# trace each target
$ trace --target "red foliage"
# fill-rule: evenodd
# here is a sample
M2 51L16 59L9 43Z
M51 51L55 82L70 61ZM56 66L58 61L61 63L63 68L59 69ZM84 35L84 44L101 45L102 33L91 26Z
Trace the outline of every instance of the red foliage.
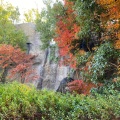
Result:
M61 16L57 16L58 20L58 21L56 24L56 32L57 36L54 39L57 43L60 50L60 55L63 56L72 56L67 61L68 62L67 65L70 61L70 64L69 65L75 66L75 64L73 65L73 64L75 60L75 56L73 55L71 55L71 50L76 49L76 46L72 44L74 40L78 40L79 39L77 35L80 30L80 25L76 22L75 17L76 19L77 14L74 10L73 8L75 0L74 2L73 2L69 0L64 0L64 14ZM102 35L100 39L101 41L104 40L113 40L114 46L117 50L118 49L120 48L120 29L120 6L120 1L118 0L117 1L113 0L96 0L96 3L99 4L100 7L104 9L105 10L101 13L100 11L93 11L94 13L93 18L100 20L100 27L104 30L104 34L103 32ZM84 54L83 51L82 54ZM81 50L80 53L81 55ZM66 63L66 59L65 62Z
M32 67L33 63L33 59L36 57L32 55L27 55L25 52L21 51L21 49L17 47L14 47L10 45L9 45L4 44L0 46L0 66L3 70L5 69L9 70L9 77L11 78L15 78L13 77L19 76L21 80L22 83L28 80L29 79L35 79L37 75L35 73L33 68Z
M70 50L74 47L76 46L72 46L71 42L72 44L72 40L73 41L76 39L78 39L78 36L77 35L80 29L80 28L76 23L75 19L74 19L76 15L75 14L73 8L72 10L73 4L74 3L67 0L64 0L64 1L65 2L64 7L68 9L66 10L64 15L63 16L59 16L58 19L58 21L56 25L57 27L56 26L56 31L57 37L55 39L56 43L57 42L59 49L60 56L69 56L70 58L69 57L68 62L72 62L72 64L73 64L75 60L73 55L71 55Z
M79 94L83 94L86 95L90 94L90 92L91 88L96 87L98 86L92 83L87 83L82 80L75 80L73 81L69 83L68 82L68 87L71 92L75 92Z

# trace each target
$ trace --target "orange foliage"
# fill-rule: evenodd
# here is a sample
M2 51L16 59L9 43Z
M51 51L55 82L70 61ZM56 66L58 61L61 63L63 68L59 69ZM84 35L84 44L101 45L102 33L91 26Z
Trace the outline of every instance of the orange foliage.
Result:
M83 94L86 95L90 94L90 92L91 88L96 87L98 86L92 83L87 83L82 80L75 80L73 81L69 83L68 82L68 87L71 92L75 92L79 94Z
M70 50L73 49L71 48L76 46L71 46L72 41L75 41L73 40L78 39L77 33L79 32L80 28L76 23L74 17L75 19L76 14L75 16L74 11L72 8L73 6L73 2L67 1L69 0L64 0L65 4L64 5L64 7L68 9L65 11L65 15L61 16L58 17L59 20L58 21L56 25L57 27L56 26L56 31L57 37L53 39L57 42L59 49L60 56L69 56L68 62L70 59L70 62L74 63L74 58L72 54L71 55Z
M61 16L57 16L58 20L58 21L56 24L56 32L57 36L54 39L56 42L59 48L60 57L61 55L63 58L62 64L67 65L69 64L71 67L76 68L76 59L75 55L74 55L70 52L75 49L77 45L72 45L73 41L77 40L79 39L78 34L81 28L80 27L76 21L75 19L77 15L73 9L74 4L75 3L68 0L64 0L64 5L65 11L63 15ZM101 32L101 38L98 39L103 40L112 40L114 44L115 49L120 49L120 0L96 0L97 4L99 4L100 7L103 8L103 13L100 13L100 11L96 12L97 10L92 12L94 12L94 18L99 19L100 23L100 26L103 31L99 31ZM85 51L81 50L77 50L77 53L81 55L85 55ZM98 48L93 48L96 49Z
M29 79L36 79L36 74L33 74L34 73L35 73L33 69L32 70L33 61L35 57L36 56L31 55L27 55L25 52L21 51L21 49L17 47L14 47L10 45L2 44L0 47L0 67L3 69L9 69L10 71L9 77L12 78L14 78L16 75L20 75L21 81L22 82L24 82L28 80ZM32 72L33 75L31 75Z
M119 8L120 4L120 1L118 0L96 0L98 4L102 6L103 8L107 10L107 13L105 13L109 15L109 18L119 18L120 16L120 12L119 14L120 10L120 6Z
M119 42L117 41L116 43L116 40L119 40L120 42L120 28L119 30L120 26L120 0L97 0L97 2L103 9L104 7L105 12L100 15L101 21L101 25L106 31L103 36L105 37L102 39L108 39L106 40L110 39L114 41L112 42L115 42L115 47L116 49L120 49Z
M120 40L116 40L114 46L116 49L120 49Z

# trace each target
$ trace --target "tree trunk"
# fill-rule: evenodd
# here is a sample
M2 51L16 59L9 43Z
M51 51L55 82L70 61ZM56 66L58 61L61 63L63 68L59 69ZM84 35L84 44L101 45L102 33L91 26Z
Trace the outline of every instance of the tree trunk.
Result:
M2 75L1 76L1 82L4 83L6 82L6 78L8 73L8 68L4 68L3 71Z

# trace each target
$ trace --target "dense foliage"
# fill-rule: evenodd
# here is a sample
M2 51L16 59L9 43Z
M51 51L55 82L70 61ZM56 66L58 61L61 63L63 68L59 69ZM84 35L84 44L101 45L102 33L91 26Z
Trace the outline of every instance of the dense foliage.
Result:
M25 18L26 22L30 22L34 20L32 17L36 17L37 30L40 32L41 41L43 42L42 48L46 48L50 46L50 42L54 40L59 49L59 54L63 61L58 61L64 65L69 65L76 72L78 80L75 80L67 84L68 89L73 94L62 94L44 90L42 91L38 91L31 87L29 87L23 84L11 83L6 84L6 78L8 73L14 79L19 76L22 83L23 83L28 79L32 79L32 75L35 75L32 70L33 60L35 56L27 55L19 49L21 48L24 49L25 37L23 33L16 30L13 24L18 18L18 10L8 4L8 5L0 4L0 43L5 43L0 45L0 54L1 80L4 84L0 84L0 119L23 119L56 120L115 120L119 120L120 118L120 49L120 1L118 0L73 0L64 0L64 4L58 1L52 5L51 0L45 0L46 8L42 10L40 14L36 11L32 10L25 14ZM17 44L20 48L16 46ZM32 14L35 13L35 16ZM55 49L55 46L52 48ZM75 94L77 93L82 95ZM5 45L10 44L12 45Z
M108 93L107 89L106 91L107 93L103 95L98 94L94 94L94 91L92 96L76 95L76 96L68 94L64 95L50 91L38 91L25 85L16 83L10 83L12 84L0 85L0 119L26 119L53 120L59 120L57 119L64 120L72 120L70 119L79 120L107 120L119 120L120 118L120 94L116 91L111 92L113 93Z
M33 74L32 64L33 66L33 60L35 56L29 55L22 51L26 49L26 46L27 38L25 35L23 31L17 29L16 25L19 21L19 15L20 15L18 7L15 7L13 6L9 3L5 3L5 1L3 0L1 0L0 9L0 82L5 83L7 80L8 76L12 78L11 80L15 80L14 79L19 77L20 82L24 83L25 81L31 77L32 80L33 78L31 74L32 72Z
M46 45L45 49L46 48L48 47L51 39L54 39L59 49L59 54L63 61L59 61L64 65L68 65L76 71L78 72L79 76L77 79L81 79L86 82L92 82L95 84L100 83L104 83L109 82L114 80L112 79L116 79L118 80L120 76L120 28L120 6L119 8L120 2L117 0L112 0L108 1L102 0L75 0L77 1L71 0L64 0L64 3L57 2L52 6L48 3L46 9L42 11L42 17L38 17L37 20L38 31L42 31L43 29L48 31L43 34L41 34L41 38L43 38L43 46ZM58 11L57 13L57 9L59 9Z
M33 71L32 64L33 66L35 56L24 53L26 52L21 51L21 49L17 47L14 47L10 45L2 44L0 47L0 68L2 68L0 72L0 82L4 83L6 82L6 78L9 76L11 78L16 79L20 79L20 82L23 83L28 80L34 80L36 75L34 69Z
M15 24L19 19L19 12L18 8L13 7L11 4L5 3L4 4L4 0L3 3L0 4L0 14L1 12L0 17L0 44L12 44L14 46L18 45L21 49L25 50L26 46L25 45L27 38L24 33L23 31L19 30L16 29Z
M57 20L57 16L62 15L63 13L63 4L62 6L61 2L56 2L52 8L52 1L50 0L44 0L44 2L46 6L46 8L42 10L42 11L38 17L37 16L36 22L37 30L41 33L40 36L40 40L42 41L43 45L41 46L44 50L46 48L50 45L50 41L54 38L53 37L55 34L55 24Z

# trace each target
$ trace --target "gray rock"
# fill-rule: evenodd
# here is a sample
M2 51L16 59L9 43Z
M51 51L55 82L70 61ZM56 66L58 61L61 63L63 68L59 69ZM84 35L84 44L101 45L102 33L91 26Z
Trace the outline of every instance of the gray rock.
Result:
M51 62L49 58L50 58L50 55L51 49L49 48L45 50L41 50L40 47L42 44L42 42L40 40L40 32L39 34L36 30L36 28L35 24L31 23L22 23L24 24L20 24L16 25L16 28L19 29L23 30L26 35L28 38L28 39L27 43L31 43L31 45L28 53L31 54L35 55L37 56L35 60L34 64L33 68L34 67L38 75L40 76L38 80L33 82L33 83L36 87L36 88L40 89L44 89L44 88L48 89L55 90L57 89L60 83L63 78L67 77L70 70L70 67L68 66L59 66L57 61L57 63ZM55 56L57 57L59 56L58 49L57 47L55 50Z

